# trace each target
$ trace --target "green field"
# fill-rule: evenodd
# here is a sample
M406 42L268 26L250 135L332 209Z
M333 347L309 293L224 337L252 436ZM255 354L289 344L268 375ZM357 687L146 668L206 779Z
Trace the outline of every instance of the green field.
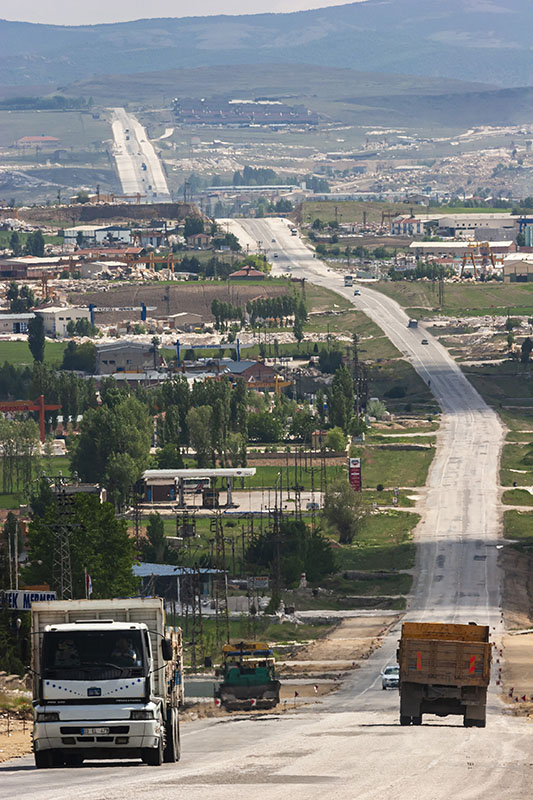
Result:
M11 237L13 233L12 231L0 231L0 249L9 248ZM45 244L51 244L55 245L63 243L63 237L51 235L44 235ZM22 231L18 233L20 245L24 248L28 237L30 234Z
M400 487L417 487L424 486L427 478L427 473L435 454L435 448L423 451L401 450L381 450L374 447L353 446L350 451L353 457L362 457L362 470L363 486L375 488L377 485L381 484L389 488Z
M519 486L530 486L533 482L533 465L524 462L528 452L531 452L531 446L512 443L504 444L502 454L500 468L500 483L504 486L512 486L514 482Z
M530 380L531 368L515 362L508 361L500 364L477 366L466 366L462 367L464 374L489 404L496 406L505 405L516 405L533 406L533 380Z
M387 511L367 518L364 522L357 540L354 544L344 546L336 551L336 559L339 570L383 571L413 569L415 562L415 546L412 540L412 532L420 519L418 514L409 512Z
M369 384L369 397L376 396L383 400L388 410L403 411L410 403L415 411L417 406L423 406L428 414L439 412L435 399L424 381L407 361L400 359L396 359L379 363L371 363L368 370ZM386 396L390 391L399 390L404 391L403 396L396 398ZM363 352L362 357L366 357Z
M510 510L504 513L504 537L507 539L521 540L523 543L527 541L533 540L533 512Z
M46 153L59 148L73 148L77 150L91 149L96 152L102 150L102 142L112 136L110 124L104 119L93 119L92 113L76 111L30 111L0 111L0 147L9 147L17 140L25 136L38 136L42 135L56 137L61 141L56 145L40 153L40 161L46 160ZM35 153L35 148L30 149Z
M16 365L27 365L31 366L33 363L33 359L26 341L0 341L0 365L6 361ZM61 363L66 343L60 342L53 342L47 341L45 347L45 363L52 365L58 365Z
M430 281L377 282L373 287L399 302L403 307L413 312L419 311L420 315L429 316L436 312L447 316L476 315L503 315L509 314L533 315L533 284L507 284L494 282L473 284L445 283L444 302L442 308L438 308L438 286Z
M525 506L533 506L533 495L528 490L522 489L517 489L513 490L508 490L502 493L502 503L506 505Z

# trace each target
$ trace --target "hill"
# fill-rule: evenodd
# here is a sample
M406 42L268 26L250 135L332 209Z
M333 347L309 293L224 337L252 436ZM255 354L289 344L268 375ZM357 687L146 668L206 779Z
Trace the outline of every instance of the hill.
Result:
M172 19L154 19L106 25L69 27L0 21L0 38L3 42L0 65L3 83L13 85L46 83L53 86L104 74L129 74L196 66L254 64L305 64L476 81L482 77L485 82L502 86L533 84L533 61L530 48L530 31L533 26L533 5L527 0L423 0L367 0L367 2L294 13Z

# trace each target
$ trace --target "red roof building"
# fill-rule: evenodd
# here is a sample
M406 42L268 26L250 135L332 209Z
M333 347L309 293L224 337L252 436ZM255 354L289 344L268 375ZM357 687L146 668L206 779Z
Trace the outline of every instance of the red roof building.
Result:
M234 272L229 275L229 280L263 280L266 278L266 274L260 271L249 265L247 265L241 269Z

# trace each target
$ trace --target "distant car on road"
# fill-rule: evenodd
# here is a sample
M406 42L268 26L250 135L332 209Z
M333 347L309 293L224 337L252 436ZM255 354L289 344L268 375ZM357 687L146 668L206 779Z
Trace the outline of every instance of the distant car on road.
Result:
M381 673L382 683L382 689L385 690L389 688L399 688L399 665L391 665L384 668Z
M273 258L278 258L278 253L276 252L273 253Z
M360 296L361 294L360 290L356 288L355 290L354 288L354 296Z
M319 507L319 503L315 502L307 502L306 506L306 510L319 510L320 506Z
M274 243L276 242L275 238L273 238L272 237L271 242Z
M424 345L428 345L429 343L427 339L422 339L421 344Z

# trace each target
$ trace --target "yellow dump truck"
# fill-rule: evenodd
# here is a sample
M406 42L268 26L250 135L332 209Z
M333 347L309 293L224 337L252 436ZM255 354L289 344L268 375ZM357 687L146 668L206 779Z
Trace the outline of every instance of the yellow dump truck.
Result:
M489 627L475 624L454 624L405 622L402 626L402 633L398 653L400 676L400 725L421 725L424 712L444 716L452 714L463 716L464 727L485 727L486 717L486 696L490 678L491 648L489 641Z

